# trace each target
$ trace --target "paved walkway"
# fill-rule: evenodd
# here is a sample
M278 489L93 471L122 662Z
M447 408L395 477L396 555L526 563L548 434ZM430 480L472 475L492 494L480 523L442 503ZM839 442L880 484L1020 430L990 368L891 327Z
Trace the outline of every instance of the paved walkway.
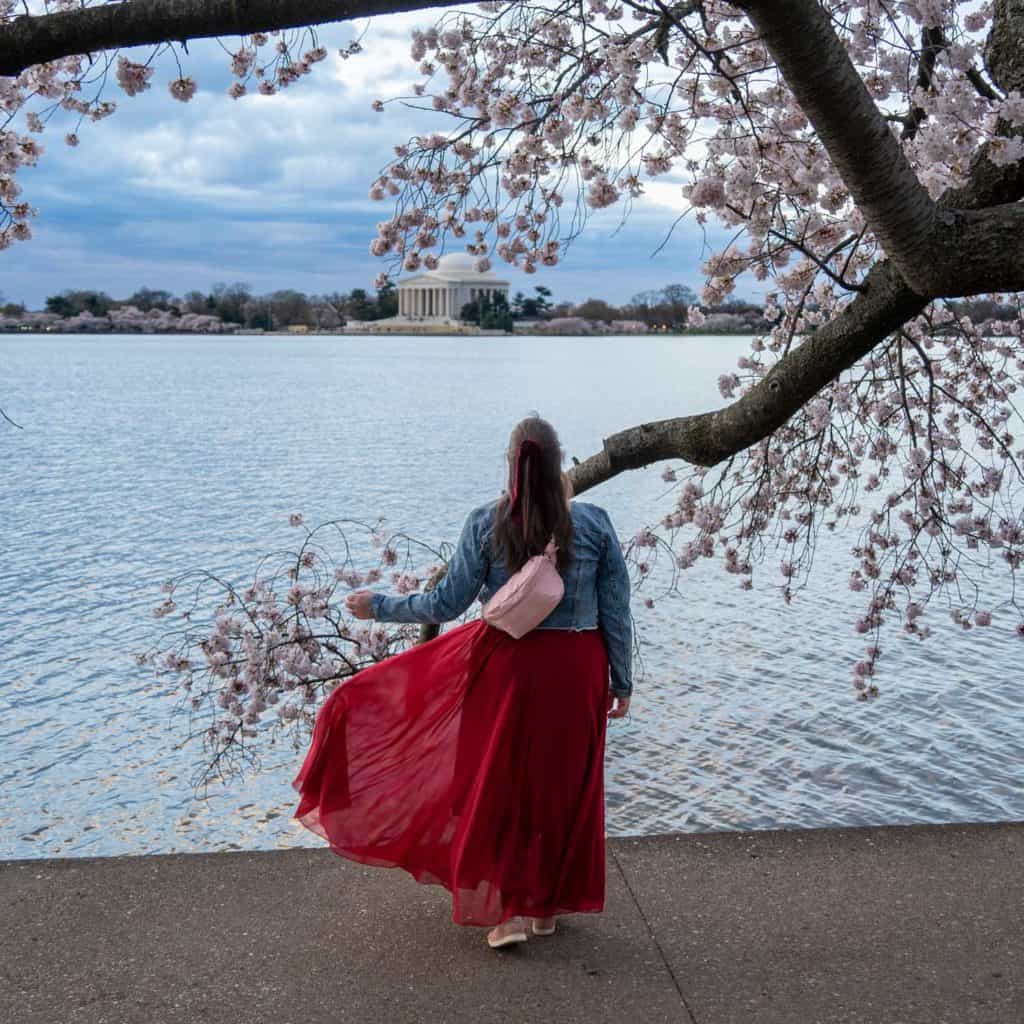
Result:
M746 1024L1022 1024L1024 1016L1024 823L659 836L609 841L607 904L604 914L561 917L557 934L510 950L490 951L481 929L452 925L448 894L438 886L419 886L403 871L366 867L321 850L7 862L0 864L0 1018L2 1024L167 1024L174 1022L269 1024L490 1022Z

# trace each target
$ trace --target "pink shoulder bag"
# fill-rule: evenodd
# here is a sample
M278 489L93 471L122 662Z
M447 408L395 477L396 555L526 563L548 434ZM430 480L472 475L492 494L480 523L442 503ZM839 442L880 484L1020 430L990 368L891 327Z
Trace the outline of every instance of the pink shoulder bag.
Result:
M560 602L564 594L564 583L557 567L556 554L557 548L552 537L543 554L533 556L496 591L483 607L482 616L486 622L518 639L537 626Z

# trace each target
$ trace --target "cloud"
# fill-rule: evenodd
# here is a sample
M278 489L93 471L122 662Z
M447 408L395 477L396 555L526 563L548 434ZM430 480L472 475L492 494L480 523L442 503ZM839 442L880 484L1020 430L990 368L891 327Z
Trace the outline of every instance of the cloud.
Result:
M47 296L68 288L95 288L123 298L143 284L178 292L209 288L215 281L248 281L258 292L290 287L311 293L369 287L383 265L367 253L377 222L390 215L391 206L367 199L369 185L392 156L393 146L444 121L395 102L382 115L371 110L373 100L406 93L419 76L408 55L410 28L433 23L433 16L410 14L377 19L370 25L363 54L344 61L336 53L362 26L334 26L318 34L332 56L301 81L271 98L252 94L236 101L225 94L231 80L226 53L215 40L192 43L186 69L201 85L192 103L180 104L167 94L166 85L178 72L173 62L160 61L151 90L129 99L109 81L105 97L118 101L118 113L103 122L77 125L72 117L48 129L42 138L48 149L38 165L20 178L27 199L40 209L32 240L4 252L3 296L39 308ZM700 264L708 253L704 231L690 218L683 221L660 250L672 223L685 208L678 182L666 177L649 183L623 227L620 210L592 213L586 233L572 242L563 265L531 276L499 264L494 268L519 291L546 284L559 300L577 301L594 295L619 304L641 290L675 282L701 288ZM63 132L77 129L81 143L74 149L62 144ZM723 245L729 235L711 227L707 233L712 245Z

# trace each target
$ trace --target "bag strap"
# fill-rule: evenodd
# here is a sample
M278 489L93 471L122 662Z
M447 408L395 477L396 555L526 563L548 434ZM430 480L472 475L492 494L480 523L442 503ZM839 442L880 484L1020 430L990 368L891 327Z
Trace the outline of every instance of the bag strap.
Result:
M550 560L555 561L557 557L557 552L558 548L555 542L554 535L552 535L545 549L544 553Z

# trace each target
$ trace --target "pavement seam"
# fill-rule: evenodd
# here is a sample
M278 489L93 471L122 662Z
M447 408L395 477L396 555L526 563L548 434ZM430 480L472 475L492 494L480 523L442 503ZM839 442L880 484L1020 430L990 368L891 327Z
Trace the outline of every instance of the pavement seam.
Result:
M695 1015L686 998L678 979L675 974L651 924L648 920L640 903L613 848L609 845L609 852L632 900L646 927L652 941L657 949L666 970L671 978L676 989L680 1000L686 1011L691 1024L698 1024Z

